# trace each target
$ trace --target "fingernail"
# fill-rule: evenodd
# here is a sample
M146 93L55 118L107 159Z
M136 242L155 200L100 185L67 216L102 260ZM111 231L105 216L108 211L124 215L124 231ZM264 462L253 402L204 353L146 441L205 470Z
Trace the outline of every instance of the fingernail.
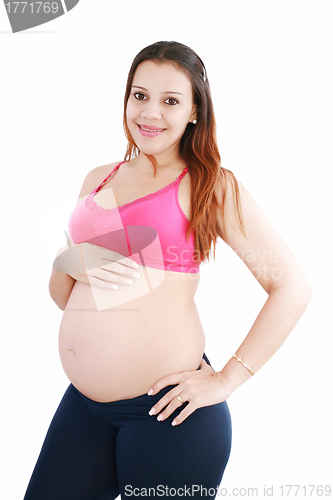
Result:
M136 278L139 278L141 275L137 272L133 271L135 272L132 272L132 276Z
M159 421L163 420L163 415L161 414L159 414L157 418L158 422Z
M149 396L153 394L153 389L149 390L148 394Z
M124 280L126 284L133 284L133 280L130 279L126 279Z
M171 425L173 426L177 425L175 421L173 421Z
M149 412L148 411L149 415L151 415L155 414L155 408L152 408Z
M106 286L110 289L118 289L118 285L114 284L109 284Z
M137 269L138 267L139 269L139 265L135 262L134 261L131 265L132 267Z

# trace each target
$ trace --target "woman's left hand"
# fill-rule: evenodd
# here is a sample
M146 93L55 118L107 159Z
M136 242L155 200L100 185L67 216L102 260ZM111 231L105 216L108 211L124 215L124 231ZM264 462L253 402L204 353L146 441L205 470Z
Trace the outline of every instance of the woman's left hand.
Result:
M157 420L164 420L168 417L185 402L190 403L179 414L173 421L171 425L179 425L192 413L197 409L201 407L212 405L222 402L228 398L232 392L229 387L224 375L220 372L216 372L202 359L200 366L200 370L188 371L167 375L154 384L148 394L157 394L161 389L170 385L179 384L168 392L153 406L149 412L150 415L158 415ZM164 413L159 413L162 409ZM180 401L177 396L180 396Z

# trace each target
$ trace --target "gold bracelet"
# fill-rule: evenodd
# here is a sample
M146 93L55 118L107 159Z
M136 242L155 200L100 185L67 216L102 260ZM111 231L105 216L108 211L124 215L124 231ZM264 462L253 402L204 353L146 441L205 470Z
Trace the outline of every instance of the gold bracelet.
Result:
M255 375L255 372L247 365L248 364L244 362L242 358L237 356L237 354L233 354L232 358L236 358L237 360L238 361L242 363L242 365L250 371L252 375Z

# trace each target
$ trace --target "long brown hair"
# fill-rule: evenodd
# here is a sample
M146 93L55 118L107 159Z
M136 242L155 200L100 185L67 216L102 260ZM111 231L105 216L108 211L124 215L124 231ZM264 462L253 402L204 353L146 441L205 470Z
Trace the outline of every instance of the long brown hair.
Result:
M191 49L185 45L174 41L161 41L148 46L139 52L134 59L129 72L124 99L124 116L123 120L125 133L128 141L125 160L131 159L140 152L129 131L126 119L126 109L131 90L134 74L139 64L147 60L151 60L162 63L167 62L175 64L178 69L185 71L192 84L193 101L196 106L197 124L189 123L180 141L179 152L181 157L189 168L191 183L191 219L186 237L194 230L196 255L200 255L199 261L209 260L212 242L214 246L214 259L217 239L218 235L226 239L224 227L219 227L217 223L218 213L223 221L225 210L225 194L228 184L231 185L237 219L241 231L245 234L240 204L240 195L238 183L233 173L221 166L221 160L216 139L216 125L209 83L204 64L198 55ZM146 155L153 163L155 176L157 163L155 158L150 155ZM219 200L216 191L217 184L220 186L220 193Z

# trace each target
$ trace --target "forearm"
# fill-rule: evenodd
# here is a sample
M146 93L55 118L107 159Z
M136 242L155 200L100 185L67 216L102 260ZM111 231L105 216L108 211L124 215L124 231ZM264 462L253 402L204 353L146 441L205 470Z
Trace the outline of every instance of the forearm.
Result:
M309 288L302 289L299 287L292 286L288 287L276 287L270 293L264 305L245 339L236 351L238 357L241 357L243 360L255 373L274 355L284 342L304 312L311 298L311 292ZM252 376L251 372L245 367L235 358L231 358L220 372L229 385L231 393Z

